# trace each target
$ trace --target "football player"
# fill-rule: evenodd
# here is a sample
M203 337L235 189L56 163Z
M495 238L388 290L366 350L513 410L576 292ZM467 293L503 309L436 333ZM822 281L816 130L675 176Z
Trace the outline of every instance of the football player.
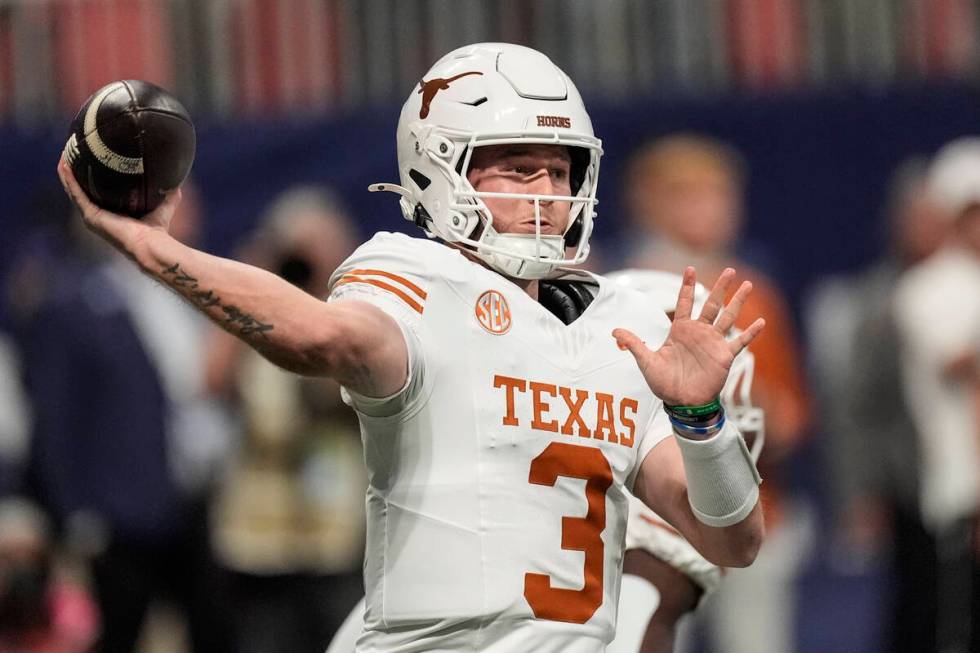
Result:
M379 232L336 271L325 303L264 271L188 248L165 232L179 192L140 222L100 210L85 197L63 161L58 172L89 226L136 263L277 364L296 372L337 378L360 420L368 475L364 629L356 644L359 651L602 651L613 636L628 505L623 486L661 515L715 565L746 566L755 559L763 534L757 471L741 434L717 401L734 358L764 327L762 318L732 340L725 337L752 288L744 282L726 306L724 298L735 272L729 268L717 279L697 320L691 317L695 271L687 268L672 322L639 293L617 287L598 276L559 267L586 260L592 230L601 146L573 82L543 54L514 44L477 44L450 52L427 73L404 105L396 133L400 184L376 184L373 189L397 192L403 214L433 240Z

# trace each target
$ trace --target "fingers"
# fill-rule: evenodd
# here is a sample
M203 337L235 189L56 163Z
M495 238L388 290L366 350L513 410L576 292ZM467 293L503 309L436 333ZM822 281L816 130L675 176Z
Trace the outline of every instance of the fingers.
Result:
M682 283L675 309L674 316L674 320L689 319L692 312L694 300L694 291L696 280L695 268L688 266L684 270Z
M727 333L736 321L744 304L752 290L753 286L751 282L747 281L743 281L730 302L716 322L715 327L722 333Z
M744 331L740 333L729 342L729 348L733 356L735 356L751 343L755 338L763 329L766 321L762 318L758 318Z
M612 335L616 339L617 345L621 350L628 350L635 358L639 358L640 355L648 349L645 344L640 338L630 331L622 328L613 329Z
M715 283L704 306L701 311L699 319L708 324L712 324L717 317L720 310L724 305L728 289L735 276L735 270L731 268L725 268Z
M89 199L76 180L73 173L63 155L59 162L57 171L63 186L71 199L86 217L90 218L96 214L100 209Z

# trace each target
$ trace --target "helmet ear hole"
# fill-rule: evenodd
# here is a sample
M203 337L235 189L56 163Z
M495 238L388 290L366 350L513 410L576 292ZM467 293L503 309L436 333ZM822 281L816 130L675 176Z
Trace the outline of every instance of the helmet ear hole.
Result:
M421 191L425 191L431 183L431 179L414 168L409 170L409 176Z

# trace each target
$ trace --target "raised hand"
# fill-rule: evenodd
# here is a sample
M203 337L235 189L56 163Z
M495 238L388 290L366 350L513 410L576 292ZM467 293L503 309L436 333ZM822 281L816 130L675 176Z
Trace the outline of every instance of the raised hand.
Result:
M752 288L752 284L745 280L726 307L724 303L726 293L735 276L735 271L729 267L724 270L714 285L699 317L695 320L691 317L694 303L695 269L687 266L684 273L673 320L667 339L659 349L651 350L632 332L621 328L615 329L612 334L620 347L632 353L651 390L668 405L702 405L716 399L724 385L735 356L755 338L766 324L761 317L730 341L726 338Z

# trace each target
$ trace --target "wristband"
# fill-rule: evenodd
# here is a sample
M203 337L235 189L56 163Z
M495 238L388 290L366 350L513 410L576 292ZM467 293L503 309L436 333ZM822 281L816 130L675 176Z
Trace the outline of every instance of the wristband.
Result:
M695 517L701 522L714 527L730 526L743 520L752 510L758 500L761 478L742 437L735 426L729 422L715 435L708 439L698 440L676 435L675 439L681 451L688 487L688 499Z
M664 408L668 415L673 418L677 418L686 421L698 421L707 420L713 417L722 410L722 405L718 397L706 404L692 406L676 405L670 405L664 404Z
M715 421L709 424L691 423L676 419L672 416L669 418L675 433L679 436L695 440L703 440L709 438L723 429L726 419L723 410L719 415L714 417Z

